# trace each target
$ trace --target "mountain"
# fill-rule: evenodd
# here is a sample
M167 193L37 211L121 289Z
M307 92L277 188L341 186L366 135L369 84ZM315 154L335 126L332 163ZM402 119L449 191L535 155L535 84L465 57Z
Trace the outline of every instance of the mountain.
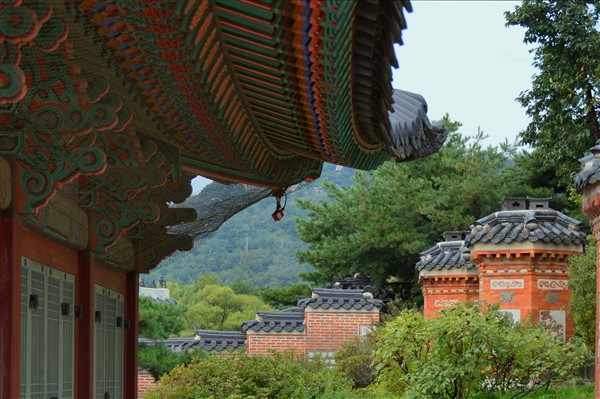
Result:
M317 202L328 199L322 183L327 180L339 186L347 186L352 184L353 169L324 164L321 179L288 194L285 216L281 221L275 222L271 217L277 204L273 197L268 197L245 209L232 217L205 241L197 241L193 250L189 252L175 254L163 262L147 277L146 281L158 280L162 275L169 281L179 281L183 283L190 283L196 280L199 274L208 273L216 273L224 284L231 284L236 281L247 282L256 287L278 287L299 282L298 274L311 270L310 265L297 263L294 256L295 250L304 249L306 245L297 237L295 218L305 218L305 212L296 205L295 199L302 198ZM204 194L217 188L209 184L203 189ZM187 201L192 203L200 198L201 193Z

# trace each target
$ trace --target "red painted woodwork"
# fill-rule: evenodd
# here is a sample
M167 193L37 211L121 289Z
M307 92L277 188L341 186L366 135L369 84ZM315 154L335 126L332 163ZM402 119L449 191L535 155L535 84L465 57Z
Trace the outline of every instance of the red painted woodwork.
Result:
M122 273L104 266L99 262L93 260L92 263L93 276L94 284L97 284L109 289L117 292L121 294L126 295L127 290L126 275Z
M20 291L21 278L20 269L20 261L21 235L14 219L0 214L0 398L18 398L20 394Z
M77 398L89 398L93 397L94 377L94 372L93 368L94 360L94 318L92 317L94 306L94 282L92 268L93 261L89 253L81 253L79 257L79 275L76 281L75 296L77 305L81 305L82 309L82 316L76 319L75 328L75 392Z
M22 251L16 254L19 259L23 256L47 266L74 275L77 280L79 265L79 256L77 251L72 249L28 228L20 223L16 222L19 236L22 243L21 247Z
M596 186L592 186L585 189L583 193L582 206L582 211L589 217L591 222L592 232L598 244L600 244L600 194L591 190ZM598 344L600 337L600 273L597 273L596 298L596 322L595 375L595 398L600 399L600 347ZM600 245L597 245L597 267L600 261ZM589 188L590 192L587 192Z
M138 306L139 288L138 283L139 273L128 273L126 279L125 310L126 320L129 320L129 325L125 332L124 359L124 397L130 399L137 399L137 385L138 369L137 365L138 351L138 344L137 346L139 325L138 324Z

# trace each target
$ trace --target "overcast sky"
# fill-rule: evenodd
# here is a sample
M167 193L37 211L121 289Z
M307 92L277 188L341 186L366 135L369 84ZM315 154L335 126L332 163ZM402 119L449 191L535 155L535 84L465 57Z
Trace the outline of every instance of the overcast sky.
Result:
M394 71L394 87L422 94L428 103L430 120L440 119L447 112L452 119L463 123L462 133L474 135L479 127L490 136L486 144L497 144L506 138L513 142L517 134L527 126L528 120L522 107L515 100L520 92L529 88L534 69L531 65L532 57L523 41L524 30L519 27L505 28L504 11L511 10L520 2L504 1L438 1L412 0L413 12L406 15L408 27L402 34L404 45L397 47L396 54L401 68Z

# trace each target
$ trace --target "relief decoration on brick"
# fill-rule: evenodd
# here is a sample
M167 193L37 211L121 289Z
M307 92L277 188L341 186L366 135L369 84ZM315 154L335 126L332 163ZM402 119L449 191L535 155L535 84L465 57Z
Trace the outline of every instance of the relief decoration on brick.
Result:
M434 306L437 307L454 307L459 301L455 299L445 299L441 300L435 300L434 302Z
M521 311L518 309L502 309L499 311L508 315L510 320L514 322L520 322L521 318Z
M524 289L525 287L524 279L495 279L490 281L490 289L494 290L515 289Z
M568 281L566 280L544 279L538 279L537 282L537 288L541 290L567 290L568 288Z
M566 323L566 312L563 310L540 310L540 322L546 329L550 331L551 335L555 337L565 337Z

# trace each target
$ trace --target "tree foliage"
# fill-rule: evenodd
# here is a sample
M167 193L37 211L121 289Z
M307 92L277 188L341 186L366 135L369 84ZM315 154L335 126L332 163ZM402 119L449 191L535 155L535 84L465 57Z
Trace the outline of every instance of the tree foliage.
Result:
M138 349L138 366L147 370L151 373L156 380L159 380L164 374L168 373L177 366L189 364L195 356L203 359L207 358L208 354L204 350L200 349L187 350L180 353L173 352L165 344L159 343L155 345L149 345L141 344Z
M524 43L536 45L532 50L534 57L534 65L539 71L533 78L531 89L522 92L517 100L521 103L532 120L521 136L523 143L532 145L540 150L545 163L556 165L565 185L570 185L570 174L578 170L577 159L585 154L590 147L600 139L600 32L598 23L600 15L600 3L587 1L541 0L524 0L514 11L506 13L507 26L518 25L526 29Z
M151 399L199 399L203 398L222 399L260 398L267 399L359 399L359 394L352 391L350 381L341 377L323 363L316 361L303 361L290 353L271 356L251 356L241 355L233 357L217 356L211 357L206 361L197 360L185 367L178 367L162 379L157 386L146 398Z
M336 276L346 276L359 272L370 277L380 284L392 276L405 281L414 281L414 266L418 259L418 254L441 240L443 231L467 229L475 220L498 210L502 198L506 195L554 196L553 180L540 179L540 172L552 177L553 170L549 167L539 169L539 153L520 153L514 146L484 147L481 142L485 137L481 131L473 137L466 137L457 132L460 125L446 118L445 122L450 133L446 144L437 154L409 163L385 163L372 173L356 173L354 186L342 187L325 184L330 201L314 202L300 199L298 204L309 212L305 219L297 219L297 228L301 239L308 243L308 248L297 252L297 258L313 266L316 270L302 275L318 284L326 283ZM576 209L564 196L554 195L560 210L564 207Z
M584 356L581 347L554 337L541 327L522 323L513 324L506 315L494 309L474 303L463 303L452 309L444 309L439 318L425 319L420 312L409 310L402 311L399 317L383 326L379 336L375 354L375 363L379 373L378 382L392 394L402 394L404 398L447 398L451 399L470 398L479 395L488 398L499 392L513 392L515 397L549 385L570 376L582 362Z
M187 309L183 306L176 304L161 302L154 302L151 297L143 296L139 298L139 312L141 319L139 322L139 337L155 339L164 339L177 334L185 328L185 322L183 316Z
M185 328L179 335L186 336L191 336L195 334L193 328L202 329L229 330L239 330L241 323L246 320L253 320L256 316L256 310L272 310L271 306L264 302L257 296L237 293L231 288L220 284L217 276L213 274L198 275L198 279L191 284L185 285L171 283L171 296L187 309L183 316Z
M596 240L591 236L589 236L585 254L577 255L572 257L569 262L569 283L572 290L572 296L570 301L570 305L573 316L575 328L575 333L583 339L592 351L595 346L596 320L596 281L597 267Z
M267 287L260 289L259 296L264 302L276 308L281 309L296 306L298 298L306 298L311 296L312 292L309 286L305 284L289 284L291 285L277 288Z

